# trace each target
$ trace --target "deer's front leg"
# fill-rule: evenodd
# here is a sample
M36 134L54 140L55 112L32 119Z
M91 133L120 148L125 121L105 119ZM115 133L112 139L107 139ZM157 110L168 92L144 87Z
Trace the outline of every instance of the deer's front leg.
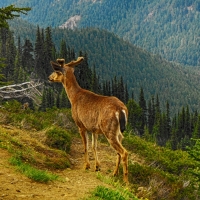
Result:
M98 159L97 150L97 144L98 134L94 133L92 133L92 147L94 152L95 162L95 171L100 171L100 164Z
M81 135L84 147L85 162L84 167L85 169L89 169L90 167L89 159L88 154L88 136L86 130L84 129L79 128L80 135Z

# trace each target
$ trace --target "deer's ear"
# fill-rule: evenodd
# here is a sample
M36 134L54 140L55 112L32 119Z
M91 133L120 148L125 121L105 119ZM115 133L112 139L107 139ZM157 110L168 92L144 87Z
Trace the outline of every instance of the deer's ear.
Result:
M50 62L52 67L53 67L54 71L59 71L63 73L63 68L62 68L60 64L59 66L59 64L52 61Z

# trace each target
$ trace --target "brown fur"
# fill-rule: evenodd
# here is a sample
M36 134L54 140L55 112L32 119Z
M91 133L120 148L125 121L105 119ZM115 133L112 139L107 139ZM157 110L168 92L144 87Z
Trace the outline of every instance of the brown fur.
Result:
M90 168L90 165L88 155L88 138L87 131L92 132L92 146L94 151L95 161L95 167L97 171L100 170L100 164L98 159L96 150L97 146L97 140L98 134L104 134L107 139L111 145L117 152L117 156L116 167L114 171L114 175L118 175L120 161L122 160L123 167L124 181L128 183L128 154L125 148L121 144L123 137L122 132L124 131L126 123L127 123L128 111L126 107L120 100L115 97L110 97L106 96L98 95L92 92L81 88L78 84L74 75L74 67L80 63L83 59L83 57L79 57L76 61L72 61L66 65L64 59L57 59L57 63L51 62L54 71L49 77L49 81L54 82L61 82L65 89L72 106L72 116L75 122L79 128L79 131L83 141L85 153L85 169Z

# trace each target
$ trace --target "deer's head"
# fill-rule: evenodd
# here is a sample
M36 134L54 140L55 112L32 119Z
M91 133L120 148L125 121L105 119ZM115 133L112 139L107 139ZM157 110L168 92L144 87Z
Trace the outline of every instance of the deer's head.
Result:
M56 59L57 63L56 63L52 61L51 60L51 64L53 68L54 72L50 75L48 79L50 80L48 81L55 82L63 82L64 79L67 75L68 77L68 72L73 73L74 71L74 67L79 64L81 63L81 61L85 58L81 57L77 57L79 58L76 61L72 61L66 64L65 65L65 60L63 59Z

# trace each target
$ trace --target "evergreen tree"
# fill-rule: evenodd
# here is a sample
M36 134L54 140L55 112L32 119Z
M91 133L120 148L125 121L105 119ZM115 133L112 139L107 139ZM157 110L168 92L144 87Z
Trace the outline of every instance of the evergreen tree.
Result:
M47 27L45 30L44 45L44 68L46 77L45 75L44 79L45 77L45 81L51 72L51 68L48 66L51 64L49 64L52 59L53 61L53 53L54 45L52 40L52 36L50 27Z
M124 103L127 104L129 99L129 96L128 87L126 83L125 88L125 98Z
M118 93L118 89L117 78L116 75L112 81L112 94L113 96L118 97L119 96Z
M48 96L47 98L47 93L46 89L43 89L42 100L41 104L39 108L39 110L44 111L46 111L46 109L48 106L48 98L47 100Z
M198 116L198 119L195 125L194 132L193 130L192 137L194 139L200 139L200 116Z
M200 188L200 166L199 168L200 164L200 139L196 139L195 141L194 139L195 144L192 148L188 148L188 152L193 159L198 163L197 168L191 170L191 172L196 178L198 189Z
M2 73L1 72L2 72L4 67L5 67L4 59L2 58L0 58L0 82L0 86L2 86L6 85L5 78L4 74Z
M166 117L164 123L164 133L165 137L164 135L165 139L165 144L170 138L171 129L171 125L170 112L169 103L167 100L166 107Z
M45 62L44 51L45 53L44 44L44 38L39 28L40 27L37 27L36 40L35 44L35 48L34 52L35 54L35 74L37 74L40 79L44 80L46 77L47 76L45 71L44 64L45 66Z
M102 89L103 95L107 96L111 96L112 95L111 90L111 85L110 81L104 81L103 84L103 91Z
M128 104L127 102L127 106L129 113L128 118L128 122L135 131L139 134L140 134L140 130L142 121L141 122L142 113L142 109L133 99L129 99Z
M192 136L192 133L191 128L192 130L191 123L191 118L188 104L186 108L185 119L185 135L189 138L193 137Z
M65 89L63 88L61 92L60 103L60 107L63 108L70 108L71 106L71 105L67 96Z
M14 65L16 54L16 47L15 47L13 34L9 31L8 32L6 31L7 32L6 37L5 45L6 45L4 50L6 51L2 54L3 56L6 60L5 59L6 65L6 66L3 71L4 74L7 81L12 81L13 79Z
M121 101L125 103L125 90L123 78L121 75L120 80L117 85L118 85L118 90L117 88L118 92L118 97Z
M83 56L82 52L80 52L79 55L84 57L84 58L83 62L79 65L75 67L75 74L77 81L81 87L85 89L90 90L91 88L92 83L91 82L92 72L88 65L88 58L86 53L84 56Z
M93 68L91 80L91 91L92 91L99 94L101 93L100 88L99 80L96 73L95 66L94 64Z
M140 106L142 110L141 121L141 126L139 131L142 136L144 132L144 128L147 123L145 122L147 122L146 111L147 111L146 106L146 101L144 97L144 94L143 89L142 87L140 91L139 102L139 106Z
M64 40L61 40L60 49L59 57L62 58L64 58L66 62L70 61L69 58L69 52L67 48L66 43Z
M22 13L23 14L27 14L27 12L31 10L31 9L27 7L28 8L19 8L14 6L16 5L12 5L2 8L0 8L0 27L3 27L8 28L9 26L7 22L7 20L13 19L13 18L21 16L18 14Z
M29 75L33 70L34 65L33 52L33 46L31 42L29 41L31 40L26 39L24 44L22 48L22 64L24 71L26 71Z

